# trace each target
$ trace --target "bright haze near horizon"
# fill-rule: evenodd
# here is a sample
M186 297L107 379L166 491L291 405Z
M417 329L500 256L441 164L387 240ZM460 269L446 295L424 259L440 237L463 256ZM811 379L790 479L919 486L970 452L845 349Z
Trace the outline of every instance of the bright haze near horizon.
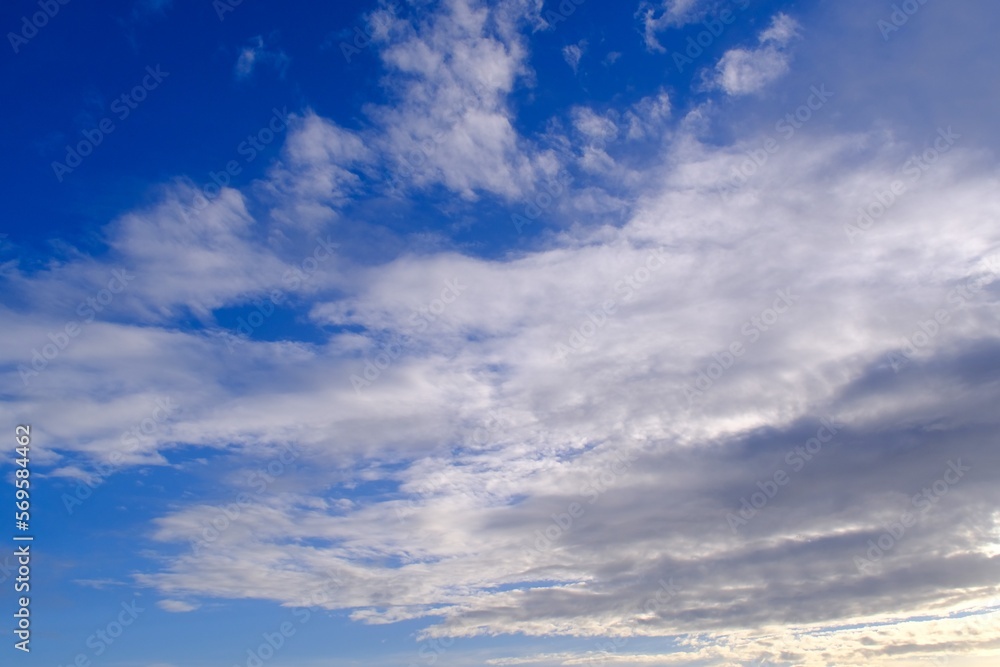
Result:
M7 186L0 258L4 511L15 511L15 425L31 426L31 653L15 649L15 541L0 546L4 665L155 667L805 666L992 667L1000 661L1000 132L1000 5L986 0L498 0L312 3L32 0L4 7L2 177Z

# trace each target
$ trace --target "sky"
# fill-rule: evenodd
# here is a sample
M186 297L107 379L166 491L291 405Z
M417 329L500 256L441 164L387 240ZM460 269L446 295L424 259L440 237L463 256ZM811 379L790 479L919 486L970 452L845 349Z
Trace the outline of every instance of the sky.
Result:
M1000 143L999 6L986 0L498 0L407 0L325 3L19 0L0 9L5 38L0 173L7 195L0 241L0 412L7 435L0 498L14 515L0 552L4 665L143 667L819 666L988 667L1000 660Z

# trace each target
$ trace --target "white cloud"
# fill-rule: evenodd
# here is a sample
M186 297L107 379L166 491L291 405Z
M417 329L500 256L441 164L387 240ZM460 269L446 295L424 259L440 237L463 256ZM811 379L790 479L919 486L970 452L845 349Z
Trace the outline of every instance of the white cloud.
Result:
M280 49L269 49L265 47L263 37L258 35L253 38L250 44L241 49L234 67L235 77L239 80L249 79L259 65L264 64L273 68L283 78L290 62L289 57Z
M779 46L784 46L789 44L793 40L799 36L801 28L798 22L786 14L782 13L778 13L772 19L771 25L758 37L761 44L773 43Z
M643 98L624 114L627 125L626 137L631 140L656 137L663 132L666 123L671 117L672 107L669 95L663 90L656 94Z
M789 68L790 56L785 47L798 36L799 24L787 15L779 13L772 20L771 26L759 35L760 48L754 49L735 48L726 52L716 65L715 84L731 96L744 95L757 92L785 74Z
M939 616L896 623L875 623L858 628L797 628L793 631L769 633L763 636L738 633L724 637L710 635L682 643L682 651L667 653L648 653L632 651L627 641L618 652L602 655L597 652L569 652L487 660L487 664L501 666L526 664L545 665L591 665L598 657L610 665L770 665L790 662L805 667L824 667L829 664L846 665L875 665L881 667L915 667L919 665L959 665L963 667L988 667L996 657L999 634L996 629L1000 614L995 608L967 616L951 617ZM978 657L965 656L953 650L963 644L965 651L974 651ZM897 654L888 654L882 649L887 645L899 646Z
M472 200L478 190L514 198L533 186L535 179L556 175L550 160L529 157L532 151L514 130L505 100L518 77L528 76L527 51L518 27L537 19L539 3L505 2L489 7L464 0L454 0L430 20L417 26L397 18L387 31L402 37L382 43L381 58L394 76L391 82L400 102L392 107L371 108L370 115L386 131L380 142L386 154L393 159L392 171L404 175L403 181L422 187L438 182Z
M654 6L647 2L641 4L637 14L642 19L646 46L650 51L665 52L656 34L672 27L680 27L695 20L700 14L705 4L703 0L663 0L659 6Z
M194 611L200 608L200 604L176 600L165 599L157 602L157 606L165 611L175 613L182 613Z
M614 121L606 116L599 115L589 108L583 107L573 109L572 118L574 127L582 136L584 142L604 145L614 140L618 134L618 129Z
M575 44L568 45L563 48L562 53L565 60L575 73L578 71L579 65L587 46L587 40L582 40Z
M734 49L726 52L717 65L717 84L730 95L743 95L756 92L783 75L788 71L788 60L786 55L771 47L756 50Z
M361 189L362 176L376 159L374 152L365 142L366 138L319 117L310 110L301 117L291 118L292 129L282 151L282 159L268 171L268 180L261 185L273 198L272 216L284 226L316 230L336 219L338 210L350 197Z

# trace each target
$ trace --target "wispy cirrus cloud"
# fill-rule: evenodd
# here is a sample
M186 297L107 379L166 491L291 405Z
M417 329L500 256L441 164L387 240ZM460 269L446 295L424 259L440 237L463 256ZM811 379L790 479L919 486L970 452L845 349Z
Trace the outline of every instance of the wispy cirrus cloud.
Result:
M666 51L656 34L669 28L682 26L695 20L705 8L705 0L663 0L658 6L648 2L641 3L637 15L642 20L645 44L648 49L658 52Z
M283 79L291 60L282 49L271 49L265 46L264 38L259 35L251 39L249 44L241 48L234 67L234 74L237 80L246 80L252 77L257 68L263 65L272 68Z

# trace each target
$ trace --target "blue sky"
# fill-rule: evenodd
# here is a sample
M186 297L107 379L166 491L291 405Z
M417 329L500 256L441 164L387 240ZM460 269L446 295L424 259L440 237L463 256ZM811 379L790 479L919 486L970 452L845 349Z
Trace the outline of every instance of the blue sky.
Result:
M984 0L829 1L669 0L610 3L597 0L297 3L132 1L91 4L42 0L4 7L2 177L9 193L0 255L3 412L10 436L3 500L15 504L14 425L31 425L32 652L16 651L9 619L4 664L269 667L582 665L987 667L1000 653L1000 462L996 445L1000 368L997 32L1000 9ZM4 615L16 611L13 540L0 553Z

